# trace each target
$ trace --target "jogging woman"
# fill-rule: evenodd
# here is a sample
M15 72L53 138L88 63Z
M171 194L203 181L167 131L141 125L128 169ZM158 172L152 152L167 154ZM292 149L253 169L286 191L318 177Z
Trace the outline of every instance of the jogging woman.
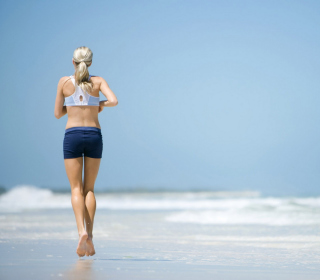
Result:
M77 225L79 236L79 242L76 251L79 257L85 256L91 256L95 254L95 250L92 240L93 225L96 207L96 202L94 192L94 186L102 156L103 144L101 129L98 119L98 114L106 107L116 106L118 103L116 96L109 87L107 83L102 77L89 75L88 67L92 64L93 53L88 47L79 47L74 52L72 61L75 69L74 75L62 77L58 84L55 104L54 115L58 119L67 114L68 116L63 144L64 164L71 188L71 201ZM99 96L100 90L107 99L106 101L100 101ZM82 170L84 170L84 175L82 179Z

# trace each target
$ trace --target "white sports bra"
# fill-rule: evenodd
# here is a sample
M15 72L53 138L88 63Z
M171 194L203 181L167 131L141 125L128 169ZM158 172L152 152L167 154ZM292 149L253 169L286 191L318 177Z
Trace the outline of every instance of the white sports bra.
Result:
M96 97L91 95L87 92L84 92L81 87L78 86L75 82L75 80L73 76L70 76L72 82L75 87L75 91L72 95L65 98L65 105L68 106L99 106L100 98L101 97ZM91 75L90 74L88 81L89 79L90 81Z

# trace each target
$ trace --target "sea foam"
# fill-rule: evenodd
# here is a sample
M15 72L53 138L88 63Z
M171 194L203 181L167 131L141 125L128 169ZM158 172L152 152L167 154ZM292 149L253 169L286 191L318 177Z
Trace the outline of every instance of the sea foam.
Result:
M307 198L295 197L261 197L258 192L168 192L128 193L96 193L97 209L122 210L169 211L165 218L166 222L183 223L209 224L216 225L220 224L229 225L234 225L238 224L242 225L253 224L278 226L289 225L320 225L320 197L311 197ZM25 210L56 209L71 208L71 197L70 193L55 193L48 189L43 189L27 185L20 185L8 191L0 196L0 212L17 212Z

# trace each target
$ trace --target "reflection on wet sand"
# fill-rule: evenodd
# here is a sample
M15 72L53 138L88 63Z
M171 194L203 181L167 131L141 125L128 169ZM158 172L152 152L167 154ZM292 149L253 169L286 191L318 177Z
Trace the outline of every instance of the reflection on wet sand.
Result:
M98 274L92 267L94 263L94 260L79 259L66 273L65 275L65 279L72 280L81 280L88 279L93 280L98 279Z

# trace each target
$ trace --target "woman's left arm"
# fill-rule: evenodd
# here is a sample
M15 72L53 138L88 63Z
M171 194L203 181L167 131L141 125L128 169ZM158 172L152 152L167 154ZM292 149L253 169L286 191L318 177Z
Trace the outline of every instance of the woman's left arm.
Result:
M62 77L59 82L58 85L57 90L57 94L55 103L54 114L57 119L61 118L63 116L67 113L66 106L63 106L64 102L63 87L64 83L66 82L68 77Z

